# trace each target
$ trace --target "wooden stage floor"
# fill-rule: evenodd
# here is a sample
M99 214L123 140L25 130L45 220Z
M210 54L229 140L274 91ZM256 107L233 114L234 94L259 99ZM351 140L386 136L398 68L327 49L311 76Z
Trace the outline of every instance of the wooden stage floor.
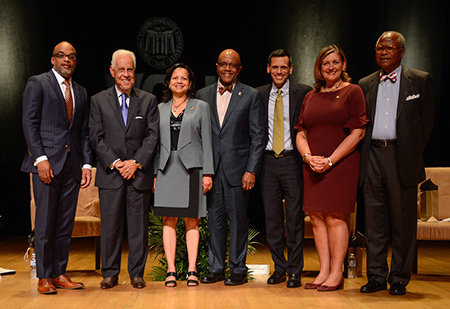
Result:
M76 281L82 281L87 287L82 290L58 290L57 295L40 295L37 291L37 279L30 279L28 264L22 260L27 247L26 237L12 237L0 242L0 267L17 270L17 274L3 276L0 281L0 309L37 308L397 308L450 308L450 242L419 242L419 274L413 276L405 296L391 296L386 290L371 294L363 294L359 292L360 286L366 283L365 271L362 277L355 279L346 279L344 290L332 292L318 292L314 290L306 290L302 287L287 289L285 284L267 285L266 281L269 275L255 275L255 280L241 286L232 287L224 286L223 282L207 285L202 283L197 287L187 287L185 281L179 282L177 288L166 288L163 282L150 282L148 274L151 267L156 264L150 255L148 259L145 278L147 285L142 291L132 288L127 272L127 251L125 246L122 262L122 268L119 280L119 285L109 290L101 290L99 284L102 279L100 271L94 271L94 239L73 239L67 274ZM302 280L303 284L312 281L318 270L318 263L313 241L308 239L305 245L305 264ZM267 246L262 247L258 246L259 253L248 257L248 264L267 264L273 267Z

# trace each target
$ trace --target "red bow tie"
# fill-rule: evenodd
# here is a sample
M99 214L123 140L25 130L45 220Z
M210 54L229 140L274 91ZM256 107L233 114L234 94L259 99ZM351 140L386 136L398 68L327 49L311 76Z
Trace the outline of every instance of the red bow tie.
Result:
M398 76L397 72L392 72L389 74L381 74L380 72L380 82L382 82L388 79L390 79L394 84L397 80L397 74Z
M220 86L219 87L219 92L221 96L224 92L229 91L231 93L233 92L232 87L232 85L229 85L224 87Z

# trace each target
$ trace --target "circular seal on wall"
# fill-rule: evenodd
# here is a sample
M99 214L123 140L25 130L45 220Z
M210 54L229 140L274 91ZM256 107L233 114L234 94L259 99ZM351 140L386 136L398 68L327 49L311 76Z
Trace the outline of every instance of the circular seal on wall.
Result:
M153 67L159 69L164 69L175 63L182 53L183 47L183 37L181 32L175 22L168 18L164 17L155 17L149 19L143 23L139 30L137 40L138 49L140 54L145 61Z

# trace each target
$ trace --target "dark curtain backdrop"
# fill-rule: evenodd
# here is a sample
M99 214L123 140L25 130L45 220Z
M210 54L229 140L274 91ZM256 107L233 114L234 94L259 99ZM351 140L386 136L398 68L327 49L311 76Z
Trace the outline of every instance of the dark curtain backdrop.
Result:
M185 1L94 1L85 6L79 6L77 2L6 0L0 0L0 180L0 215L6 230L0 233L10 235L24 235L30 232L29 197L29 177L19 171L26 148L21 125L21 96L28 77L48 71L51 67L50 59L53 48L60 41L67 40L76 47L79 59L74 78L93 95L107 87L106 78L112 53L119 48L131 49L137 54L137 73L142 74L144 80L152 74L164 74L164 70L154 69L141 58L137 49L137 34L142 24L151 17L166 17L172 19L181 30L184 40L183 51L178 61L188 63L196 73L198 88L205 86L205 76L216 76L215 65L218 55L224 48L233 48L241 54L243 69L238 79L254 87L271 82L266 70L267 55L275 48L285 48L292 54L294 62L293 82L313 84L312 68L319 49L330 44L337 44L347 53L349 73L355 82L377 69L373 48L379 35L385 30L396 30L403 33L408 44L403 61L404 65L431 72L435 80L436 90L436 119L434 131L425 153L426 166L450 166L450 157L447 150L450 137L447 122L450 115L450 108L446 101L445 85L450 81L443 68L446 64L445 51L449 49L449 37L448 1L403 0L397 1L310 1L296 0L266 1L209 1L202 4ZM249 214L250 225L264 231L263 212L259 191L254 191L252 196Z

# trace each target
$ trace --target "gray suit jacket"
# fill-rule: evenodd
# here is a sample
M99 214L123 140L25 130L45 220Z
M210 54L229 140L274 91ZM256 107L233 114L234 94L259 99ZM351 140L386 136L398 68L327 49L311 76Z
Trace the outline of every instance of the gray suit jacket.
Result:
M243 84L238 81L235 86L223 123L221 128L218 117L216 100L217 92L217 82L198 91L197 97L205 101L209 104L211 112L211 119L214 163L216 172L220 161L224 169L225 176L231 186L242 186L242 177L246 171L258 174L260 170L262 158L264 151L264 132L263 109L261 93L252 87Z
M195 168L203 168L203 174L214 174L213 156L212 149L211 121L209 105L205 102L197 99L189 99L186 106L179 135L177 150L179 157L186 169ZM172 101L165 103L160 103L158 107L160 115L160 143L159 156L156 162L157 169L164 170L169 159L171 150L170 116Z
M425 175L423 157L423 151L425 147L433 128L435 109L434 92L433 79L429 73L409 68L403 66L400 81L400 88L397 112L396 128L397 134L397 157L401 182L406 186L412 186L417 184L425 179ZM377 94L379 82L379 76L380 70L360 80L359 84L364 92L367 108L367 116L370 121L367 126L367 131L360 150L361 156L360 174L359 183L362 186L366 172L375 115Z
M127 122L125 127L115 88L114 86L91 97L91 109L89 126L91 143L97 155L97 167L96 184L99 188L110 189L118 189L125 181L117 170L109 167L118 157L122 160L134 159L143 166L142 170L138 169L134 177L130 180L135 188L139 190L150 190L153 184L153 166L152 161L157 144L159 127L159 113L157 107L157 100L154 95L136 88L131 90Z

